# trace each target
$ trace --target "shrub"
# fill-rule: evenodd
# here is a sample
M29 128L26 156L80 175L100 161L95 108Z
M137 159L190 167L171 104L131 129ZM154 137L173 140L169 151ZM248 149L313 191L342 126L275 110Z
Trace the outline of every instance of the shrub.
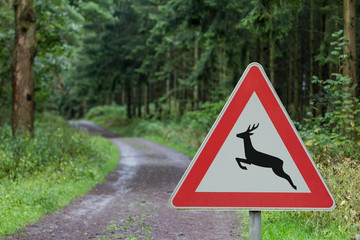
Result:
M1 143L0 150L0 179L7 178L11 180L26 178L45 171L49 171L54 173L61 172L67 172L71 177L80 178L84 175L90 174L89 171L93 166L100 167L106 160L101 152L94 148L94 139L86 137L86 133L74 129L61 119L47 115L42 115L41 120L36 122L36 130L34 138L28 135L20 136L22 137L12 138L11 133L11 129L8 125L0 129L0 139ZM74 167L75 166L84 166L84 170Z
M38 219L46 212L57 210L61 206L65 205L76 196L83 194L96 184L102 181L108 172L116 167L118 159L117 148L105 139L98 137L89 137L86 133L76 130L70 126L63 119L44 114L37 117L35 137L23 136L12 139L10 126L5 126L0 129L0 201L1 205L0 212L1 219L0 224L0 236L13 232Z

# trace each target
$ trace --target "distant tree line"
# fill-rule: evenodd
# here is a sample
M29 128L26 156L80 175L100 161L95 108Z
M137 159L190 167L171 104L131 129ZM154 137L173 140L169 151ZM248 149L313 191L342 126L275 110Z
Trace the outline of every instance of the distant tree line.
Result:
M35 85L34 89L35 109L40 110L55 110L69 117L82 117L92 106L114 104L127 106L127 118L142 117L162 118L171 115L180 117L187 111L200 109L204 103L222 101L227 98L247 65L254 61L262 64L285 106L294 119L301 120L307 112L317 116L325 113L327 108L324 87L329 79L337 80L335 73L351 77L351 81L338 81L345 85L352 97L358 97L359 67L357 63L359 51L355 44L360 42L356 32L360 19L356 14L360 6L353 0L226 0L112 0L76 1L60 0L54 1L42 0L32 2L36 13L37 49L34 64ZM7 59L13 59L15 30L12 26L15 17L12 9L5 0L0 0L1 5L0 18L0 99L2 116L8 114L11 104L10 70L12 65Z
M291 115L297 120L301 120L305 113L321 114L326 106L321 105L321 86L313 83L313 76L325 80L333 77L332 73L342 73L353 78L351 85L358 83L356 60L360 52L356 50L356 24L360 21L355 16L356 8L355 1L345 0L270 1L258 0L240 0L232 1L204 0L197 1L183 0L115 0L106 5L95 4L87 9L103 20L91 17L84 23L84 41L75 70L66 81L71 90L61 100L62 112L71 116L81 116L93 105L114 103L127 106L127 118L139 117L148 115L160 117L171 112L181 116L185 111L198 109L201 103L217 101L227 97L240 77L246 65L253 61L261 62L279 95ZM333 52L335 43L339 46L338 53ZM106 12L107 22L103 19ZM339 61L339 55L345 56ZM149 105L154 104L153 111Z

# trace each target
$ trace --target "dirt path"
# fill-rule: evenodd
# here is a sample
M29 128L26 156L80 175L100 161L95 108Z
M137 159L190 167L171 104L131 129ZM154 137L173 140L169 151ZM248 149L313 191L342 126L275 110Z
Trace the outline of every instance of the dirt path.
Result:
M47 216L35 224L28 227L22 232L8 239L29 239L33 240L58 239L72 239L76 240L87 239L151 239L162 240L187 239L191 240L208 239L220 240L241 239L241 233L239 229L240 220L237 214L233 212L185 211L176 211L169 207L168 202L169 197L185 170L190 160L187 156L164 146L139 138L111 138L110 140L117 146L121 154L119 165L115 171L109 174L105 183L98 185L86 195L82 196L60 211ZM83 121L74 124L80 128L86 128L90 131L110 137L115 137L108 132L91 123Z

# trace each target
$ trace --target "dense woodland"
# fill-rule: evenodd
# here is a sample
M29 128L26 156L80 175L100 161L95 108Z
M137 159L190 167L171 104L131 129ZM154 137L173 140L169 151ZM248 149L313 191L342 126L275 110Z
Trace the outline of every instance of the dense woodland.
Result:
M360 18L354 14L360 6L349 0L309 0L305 1L253 0L220 1L214 0L191 1L175 0L121 0L89 1L44 0L40 1L24 1L32 4L36 17L36 56L34 62L35 111L52 110L71 118L82 117L92 107L99 105L117 104L127 106L127 117L154 117L159 119L170 116L181 116L187 111L201 109L203 103L223 101L227 98L247 65L254 61L261 63L290 114L296 120L300 120L308 114L320 115L325 113L332 99L327 98L326 85L332 80L343 86L354 98L360 95L357 87L359 67L355 60L359 57L359 38L355 35ZM15 27L13 1L0 0L0 97L2 122L9 119L12 101L12 75L11 66L15 63L14 47ZM351 81L340 77L351 76Z
M337 206L333 212L303 212L269 213L265 219L269 222L268 239L279 238L279 234L296 239L352 239L360 230L360 152L360 140L359 33L360 19L359 14L360 2L355 0L118 0L0 0L0 200L3 204L0 213L4 218L0 223L0 235L13 232L30 222L34 222L45 212L56 210L72 198L84 192L103 178L118 162L117 152L109 164L110 142L93 138L72 128L64 119L86 118L124 136L140 136L168 145L193 156L206 135L247 65L252 62L260 62L289 113L335 199ZM74 192L71 196L64 192ZM79 187L84 181L86 186ZM29 217L29 209L33 210Z
M356 61L355 40L350 40L356 33L354 17L347 24L343 16L348 11L354 11L355 3L343 9L345 1L117 1L104 5L88 4L87 9L103 19L91 18L83 25L83 44L72 72L65 77L65 95L61 100L61 112L72 117L81 115L94 105L114 103L127 106L127 118L156 115L159 119L162 115L175 112L179 117L188 110L196 110L205 102L212 102L226 99L241 75L246 65L253 61L259 62L263 65L278 93L291 115L297 120L301 120L306 112L320 114L324 112L327 104L322 96L323 85L312 82L316 75L318 80L337 79L332 73L342 73L353 77L351 85L357 82L355 65ZM149 106L152 102L155 106L152 113ZM349 23L352 27L346 28Z

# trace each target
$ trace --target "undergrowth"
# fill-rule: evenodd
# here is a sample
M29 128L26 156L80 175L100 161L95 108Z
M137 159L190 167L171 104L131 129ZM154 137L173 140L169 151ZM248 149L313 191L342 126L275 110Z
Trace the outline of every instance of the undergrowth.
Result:
M0 177L1 181L0 186L0 236L12 233L37 220L45 213L57 210L62 206L68 204L71 199L88 191L97 183L102 182L107 173L116 167L118 158L117 148L107 140L100 137L90 137L85 133L74 129L62 119L45 114L38 117L35 126L35 138L28 136L12 138L10 126L0 127Z

